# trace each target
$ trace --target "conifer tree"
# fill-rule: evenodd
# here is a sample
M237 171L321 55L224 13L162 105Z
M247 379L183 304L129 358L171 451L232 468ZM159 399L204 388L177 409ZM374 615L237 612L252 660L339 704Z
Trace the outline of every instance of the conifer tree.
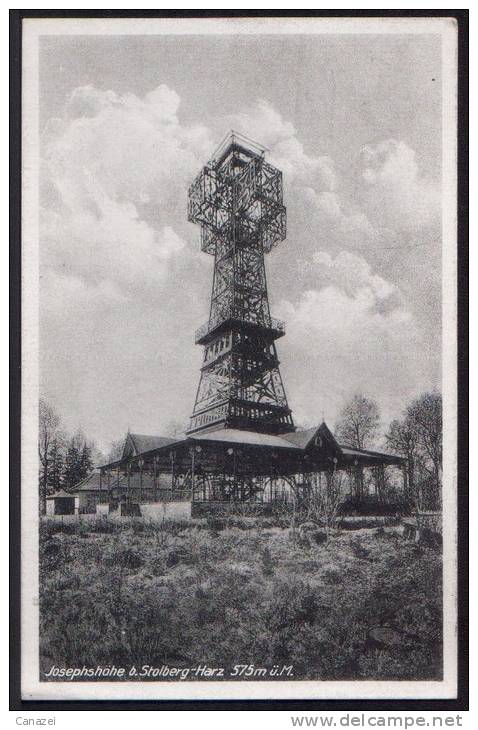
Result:
M68 444L65 457L64 467L62 480L63 486L67 489L74 487L81 479L81 472L80 467L81 457L81 453L78 447L75 437L73 437Z
M92 445L85 441L81 450L79 463L79 467L80 479L84 479L93 469L92 449Z

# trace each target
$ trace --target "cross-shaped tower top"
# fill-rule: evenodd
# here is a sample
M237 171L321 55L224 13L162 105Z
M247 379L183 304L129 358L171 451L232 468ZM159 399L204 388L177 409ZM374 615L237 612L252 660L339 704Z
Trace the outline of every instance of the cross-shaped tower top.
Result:
M282 173L264 160L265 148L232 131L217 149L212 159L202 170L189 189L188 219L201 225L201 249L215 256L213 285L209 321L196 332L196 343L205 346L204 361L189 433L218 426L274 433L293 431L294 427L279 371L275 340L285 334L284 324L270 316L264 260L264 254L286 237L286 214L282 199Z

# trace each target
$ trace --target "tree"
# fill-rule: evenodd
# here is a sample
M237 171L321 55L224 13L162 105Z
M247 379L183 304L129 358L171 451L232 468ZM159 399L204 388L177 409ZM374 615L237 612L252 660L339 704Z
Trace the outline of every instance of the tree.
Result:
M64 466L64 440L60 434L56 435L51 444L49 451L49 459L47 484L48 492L55 493L61 488L62 477Z
M307 475L307 492L306 497L307 519L317 523L325 529L326 539L328 540L331 530L336 528L338 519L339 508L342 501L342 487L343 473L336 470L335 463L333 467L326 470L324 474L318 473L312 473Z
M378 406L374 400L368 398L362 394L357 394L343 407L336 426L335 433L341 443L358 449L369 448L373 445L377 434L380 418ZM354 471L354 483L356 495L360 500L363 496L364 488L363 467L357 466Z
M60 426L60 417L52 407L42 397L39 402L39 442L38 447L39 451L40 471L39 479L40 491L40 510L41 514L46 514L46 504L47 488L49 479L50 451Z
M368 398L361 394L357 394L343 407L336 426L336 434L341 442L345 444L360 449L372 447L376 437L380 419L378 406L374 400Z
M71 438L68 443L65 458L65 463L63 475L63 484L66 489L73 487L85 478L91 472L94 467L92 454L95 448L94 443L87 440L81 428Z
M122 455L125 442L124 438L122 439L111 442L110 447L105 460L107 464L108 463L114 462L120 459Z
M82 448L80 453L79 466L79 476L80 480L85 478L93 469L93 461L92 456L93 444L85 442Z
M386 438L391 449L407 458L410 493L418 508L436 509L440 506L441 498L442 464L442 398L440 393L433 391L421 395L408 405L401 420L392 421Z
M415 481L416 477L417 445L417 433L413 423L406 417L401 421L396 419L391 422L388 433L386 435L386 440L391 452L396 453L405 457L407 461L408 493L403 496L407 499L410 498L413 500L416 493L416 485Z
M390 495L390 480L384 464L379 464L381 465L374 466L370 469L371 479L371 483L374 487L375 491L375 495L379 503L383 503L386 502Z
M407 416L417 434L419 447L425 468L432 477L437 491L441 484L442 468L442 395L436 391L422 394L409 407Z
M63 475L62 480L63 485L67 490L73 487L81 480L80 471L80 467L81 453L76 440L74 436L68 443L65 458Z
M61 421L59 416L56 412L43 398L39 400L39 455L40 467L39 480L41 513L46 514L46 497L48 493L53 493L63 487L67 489L73 487L90 473L94 467L94 462L102 458L93 441L88 440L80 428L72 437L68 438L60 428Z

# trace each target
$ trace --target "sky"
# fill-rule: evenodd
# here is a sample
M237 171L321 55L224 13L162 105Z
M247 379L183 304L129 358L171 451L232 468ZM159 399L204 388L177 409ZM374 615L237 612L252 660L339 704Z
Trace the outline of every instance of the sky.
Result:
M128 431L164 435L174 423L186 426L193 407L203 349L194 345L194 330L207 319L214 259L199 250L199 228L186 220L187 188L229 129L240 131L268 148L267 159L283 171L289 235L266 259L271 313L286 321L286 336L277 342L283 380L296 425L311 426L325 419L332 428L345 401L358 391L378 400L384 429L419 392L441 386L441 56L439 35L206 36L43 36L40 43L40 392L59 411L66 429L81 428L104 449Z

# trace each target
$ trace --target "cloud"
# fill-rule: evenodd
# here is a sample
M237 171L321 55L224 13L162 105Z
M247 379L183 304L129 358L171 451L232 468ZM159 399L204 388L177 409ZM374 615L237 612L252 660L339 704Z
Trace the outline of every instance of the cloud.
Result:
M264 144L268 148L267 159L282 170L284 178L285 200L287 205L290 224L289 230L299 238L301 245L300 251L295 251L295 258L308 262L317 246L317 241L326 240L332 250L357 247L372 249L379 243L390 238L390 232L382 229L371 222L366 211L351 201L345 192L341 177L332 158L305 150L294 126L283 118L281 114L265 101L261 100L242 113L229 117L228 122L232 128ZM347 170L347 175L351 176L351 170Z
M277 312L287 323L287 348L279 346L285 379L297 421L302 425L309 425L323 417L333 422L344 401L356 392L361 391L378 400L384 423L399 412L405 402L431 383L439 386L440 369L437 359L429 355L429 343L423 335L420 323L396 284L377 273L364 257L343 250L334 257L326 251L317 251L313 256L312 271L316 286L304 290L297 300L285 298L277 304Z
M212 147L209 132L202 126L185 127L179 124L177 113L180 100L176 93L163 84L140 99L132 94L118 95L112 91L102 91L90 86L76 88L67 100L64 119L49 124L43 140L42 183L42 264L72 276L78 276L89 282L110 281L123 287L128 291L165 281L170 261L185 248L188 231L183 217L174 216L179 199L185 204L187 185L202 163L204 153Z
M379 233L364 213L349 204L349 210L346 209L346 204L338 193L329 191L316 192L312 187L306 187L303 193L303 197L315 222L321 226L327 225L337 236L338 242L343 243L350 237L350 243L357 242L356 235L360 235L359 243L364 239L370 240L377 239Z
M376 145L365 146L362 150L362 180L364 184L363 203L373 216L382 226L402 231L419 231L439 222L441 198L438 184L421 176L419 170L415 152L403 141L388 139Z
M95 205L95 213L87 209L84 200L67 213L60 213L46 209L42 211L41 223L43 244L41 255L42 267L49 267L58 273L62 272L68 277L78 277L88 284L100 286L106 282L121 287L126 296L145 286L159 284L165 280L169 269L168 265L171 258L184 248L185 243L169 225L157 230L140 219L134 205L127 202L120 203L105 196L92 196L87 199L90 206Z
M190 364L201 352L195 352L191 334L198 325L197 289L202 288L207 308L206 258L188 244L194 233L186 220L187 186L212 150L210 131L200 125L182 125L178 118L180 96L163 84L140 98L131 94L122 95L88 86L72 90L61 118L49 120L42 138L40 234L41 389L61 412L70 431L81 423L91 435L100 439L118 438L129 425L156 431L170 419L171 409L186 418L193 401L195 384L191 379ZM186 269L188 273L187 287L181 287ZM178 319L185 325L178 332ZM175 378L182 380L182 387L177 386Z
M371 267L363 257L343 250L334 259L328 252L320 251L313 255L313 261L317 266L319 274L332 284L339 287L349 296L357 296L359 292L366 292L377 301L388 299L397 292L396 286L372 271Z
M49 120L42 137L41 202L41 254L42 389L69 417L68 427L75 428L80 417L86 430L103 438L117 438L128 425L158 433L173 413L185 419L192 408L201 354L192 344L192 332L207 315L213 261L199 252L197 232L186 220L187 188L229 127L269 146L268 159L283 171L288 211L288 240L272 258L272 290L280 283L289 289L275 312L287 318L287 346L279 346L290 403L301 420L318 420L323 409L333 420L343 394L360 388L401 409L406 394L435 375L412 305L405 303L398 280L378 267L376 251L394 232L426 225L426 215L405 190L410 183L416 195L431 186L420 177L413 152L399 143L366 148L357 180L362 196L351 196L332 158L305 149L294 126L264 100L233 116L213 121L214 127L182 122L180 98L174 90L163 84L140 97L85 85L71 91L61 118ZM353 249L362 247L371 254L366 258ZM414 222L401 220L406 213Z
M295 304L286 299L280 303L279 314L286 319L288 336L287 348L281 348L280 353L291 404L300 423L318 422L322 416L333 421L342 403L355 392L364 392L379 401L385 423L413 395L431 382L438 383L438 375L427 353L417 325L411 312L403 304L382 310L377 305L381 295L368 286L357 287L352 294L332 284L317 290L306 290Z
M249 109L239 114L228 117L227 120L232 129L246 135L262 144L268 148L268 160L282 170L286 183L289 188L294 185L305 186L311 186L315 189L334 190L337 183L337 177L333 161L328 155L318 156L306 154L303 145L297 137L297 131L291 123L283 119L280 113L264 100L259 100Z

